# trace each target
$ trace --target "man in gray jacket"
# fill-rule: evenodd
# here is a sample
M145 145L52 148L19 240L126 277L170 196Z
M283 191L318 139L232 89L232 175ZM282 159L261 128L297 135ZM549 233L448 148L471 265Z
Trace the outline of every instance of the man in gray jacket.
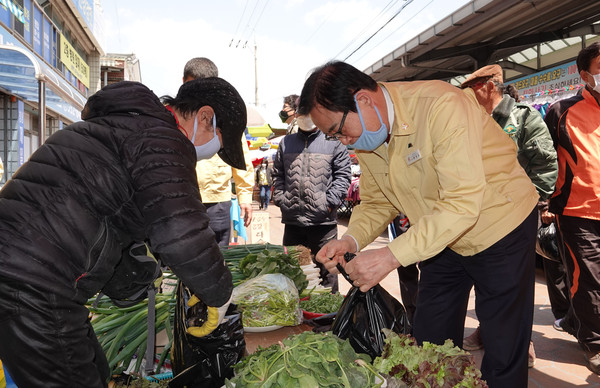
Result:
M329 141L323 133L316 128L308 116L299 116L297 120L299 128L298 132L285 136L279 145L274 163L273 174L273 202L281 209L282 221L285 225L283 240L283 245L305 245L315 255L326 242L337 238L337 210L347 195L351 179L350 159L346 147L337 140ZM338 290L337 275L331 274L318 262L323 286L331 287L333 292Z

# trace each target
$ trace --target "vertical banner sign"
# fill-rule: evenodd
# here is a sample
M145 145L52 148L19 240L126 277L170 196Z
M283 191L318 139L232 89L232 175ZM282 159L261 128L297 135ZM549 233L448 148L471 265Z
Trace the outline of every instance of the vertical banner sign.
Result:
M43 19L42 29L43 45L43 53L42 57L49 63L52 63L51 52L51 45L52 25L48 18L44 16Z
M19 167L24 163L24 102L21 100L17 100L17 106L18 116L17 120L18 132L18 138L19 146L18 153Z
M31 21L31 11L32 5L31 0L24 0L23 3L24 28L24 37L27 43L30 45L32 44Z
M35 6L33 6L33 48L36 53L42 56L42 14L40 10Z
M89 88L89 67L83 59L71 45L62 34L60 36L61 54L60 58L62 62L71 73L78 79L87 87Z

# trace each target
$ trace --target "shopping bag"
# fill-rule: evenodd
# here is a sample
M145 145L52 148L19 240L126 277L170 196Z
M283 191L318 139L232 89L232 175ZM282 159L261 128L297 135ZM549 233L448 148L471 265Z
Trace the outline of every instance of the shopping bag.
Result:
M556 234L557 233L554 222L549 224L540 226L537 233L536 244L536 251L538 254L546 259L557 262L561 262L558 246L558 240Z
M207 388L218 388L223 386L226 378L233 378L233 366L240 361L245 352L246 345L241 317L241 313L234 304L230 304L222 323L210 334L204 337L196 337L187 333L187 326L198 326L206 316L206 305L199 303L192 307L187 307L187 302L191 296L189 289L179 282L177 290L177 304L175 314L173 347L172 354L172 365L174 378L169 383L169 388L192 388L196 387Z
M411 330L404 307L401 303L378 284L364 293L357 287L353 286L346 296L338 312L332 327L332 333L343 339L348 339L355 352L368 354L374 359L382 354L384 346L385 335L382 331L383 327L399 334L409 334ZM339 264L338 269L345 279L352 284L352 281ZM355 255L348 252L345 256L346 261L352 260Z

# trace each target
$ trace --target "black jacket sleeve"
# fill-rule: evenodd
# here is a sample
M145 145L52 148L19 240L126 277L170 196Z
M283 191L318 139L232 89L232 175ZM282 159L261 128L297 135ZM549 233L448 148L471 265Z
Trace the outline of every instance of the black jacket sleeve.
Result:
M232 291L232 278L209 226L209 218L201 201L195 173L196 158L193 146L180 132L169 128L155 129L131 136L127 141L125 148L130 163L128 167L133 182L135 193L135 201L145 222L146 232L150 247L197 296L210 306L222 306L229 298Z

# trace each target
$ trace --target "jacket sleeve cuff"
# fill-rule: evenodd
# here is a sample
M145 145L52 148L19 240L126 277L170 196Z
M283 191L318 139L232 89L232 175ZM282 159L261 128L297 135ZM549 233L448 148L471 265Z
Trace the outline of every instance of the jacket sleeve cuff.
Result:
M394 256L402 266L406 267L407 266L421 261L418 256L416 251L405 242L404 242L400 235L400 237L388 243L388 247Z
M252 202L252 193L238 193L237 197L240 204L251 204Z
M341 238L348 237L354 242L355 246L356 247L354 252L351 253L357 253L359 250L359 245L357 241L353 236L348 234L344 234Z

